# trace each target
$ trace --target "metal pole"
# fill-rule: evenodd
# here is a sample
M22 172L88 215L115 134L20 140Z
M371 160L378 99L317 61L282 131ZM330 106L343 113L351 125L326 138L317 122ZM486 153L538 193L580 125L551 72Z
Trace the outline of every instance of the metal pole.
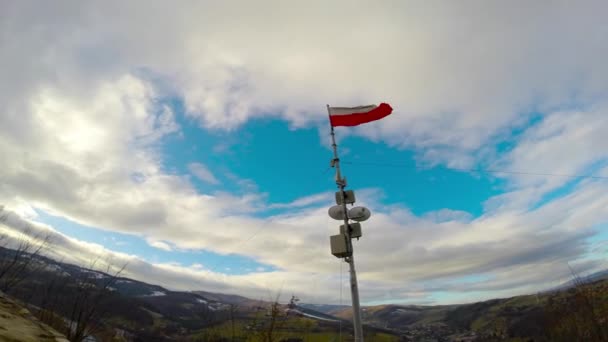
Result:
M347 237L347 248L351 253L350 257L345 258L345 261L349 264L350 276L350 283L353 312L353 322L355 337L355 342L364 342L363 335L358 288L354 258L354 253L349 226L349 220L347 214L347 206L344 200L343 202L344 218L345 230ZM345 191L346 183L345 179L341 177L339 159L337 151L337 145L335 139L334 127L331 125L331 132L333 153L334 153L333 165L336 169L336 183L339 188L343 198L345 198ZM328 113L329 115L329 105L327 105Z

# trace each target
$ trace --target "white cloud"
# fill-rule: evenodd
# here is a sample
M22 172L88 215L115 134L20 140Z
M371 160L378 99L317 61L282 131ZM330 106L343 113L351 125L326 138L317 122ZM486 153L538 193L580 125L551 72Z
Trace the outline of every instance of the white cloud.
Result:
M328 3L284 6L278 1L232 4L95 3L55 4L0 3L0 63L5 81L0 86L0 161L0 201L29 219L35 217L34 206L89 226L139 235L159 247L206 249L221 253L239 252L280 270L244 276L227 276L176 265L153 265L131 256L134 276L176 288L227 289L257 295L278 284L327 299L335 298L337 261L328 254L327 237L338 225L327 226L326 210L318 203L332 194L304 195L291 203L270 205L252 181L225 174L240 183L243 193L198 193L186 176L164 173L162 155L157 151L164 138L179 131L173 112L159 100L170 95L184 100L188 115L209 129L230 130L256 117L273 116L288 120L293 126L325 124L324 103L344 105L388 101L397 109L391 118L349 132L417 151L422 162L462 167L475 164L497 165L507 170L581 174L606 158L605 90L608 86L605 2L560 2L527 4L475 2L431 4ZM542 196L566 183L564 178L507 176L510 192L488 200L484 214L477 219L446 209L418 218L402 207L385 208L377 198L364 196L376 213L364 226L364 238L356 244L364 298L421 297L426 283L473 273L491 274L493 280L478 285L488 291L513 281L509 294L544 285L568 273L563 264L586 254L586 240L593 226L606 221L606 184L596 180L585 180L566 195L537 208L533 206ZM102 247L64 238L62 243L77 247L83 261L92 251L106 252ZM220 182L202 164L194 164L197 176L214 185ZM290 214L264 218L252 214L271 208L291 208ZM533 266L553 271L556 277L525 278ZM494 145L501 140L510 140L516 146L504 156ZM525 130L531 111L543 113L534 127ZM525 131L513 138L512 128Z
M602 102L584 110L574 110L560 111L553 113L525 132L514 149L508 154L502 162L514 170L527 170L533 167L537 172L542 173L560 175L589 175L601 170L608 162L608 154L600 147L608 143L608 138L605 133L608 128L608 121L606 117L608 110L608 102ZM536 188L542 193L556 188L574 180L572 177L531 177L527 175L511 175L514 186Z
M287 7L276 1L216 4L196 3L171 4L105 3L56 4L52 6L3 5L3 30L11 40L3 39L3 64L10 73L7 77L18 81L3 92L6 100L28 98L38 84L50 83L86 96L100 79L111 80L137 69L148 70L164 79L178 96L183 96L189 113L207 127L232 128L254 117L269 115L282 116L296 125L325 121L324 104L358 104L385 100L394 104L397 113L391 118L356 132L399 145L424 148L424 154L443 160L463 158L497 137L508 135L511 127L521 125L526 119L523 113L592 101L606 89L608 78L602 59L608 51L603 14L607 5L600 1L591 1L575 6L566 1L530 4L476 2L435 4L403 2L390 4L337 2L331 5L321 2ZM36 30L24 18L37 23Z
M332 199L332 195L328 193L319 193L321 194L316 194L297 199L289 203L278 203L270 205L269 208L277 209L296 208L307 207L313 205L317 205L321 203L329 203Z
M161 241L156 241L148 239L147 242L150 246L166 251L171 251L173 250L169 244L165 242Z
M197 162L192 163L188 164L188 168L191 173L201 180L208 183L216 185L220 183L219 181L207 167L207 166Z
M431 214L426 218L414 216L405 209L393 208L382 209L378 204L369 203L375 214L364 226L364 238L355 243L362 294L366 301L393 300L431 300L419 298L422 290L428 298L437 290L452 291L455 295L468 289L451 285L454 279L472 274L485 274L490 279L476 283L475 288L485 292L483 299L498 295L512 295L554 286L569 277L568 263L584 257L590 246L586 239L593 235L592 227L598 222L607 222L606 212L596 208L608 205L606 185L599 182L584 183L572 194L532 211L501 211L470 220L464 220L458 215L452 217L441 214L442 220L436 221ZM236 251L273 266L279 270L239 276L216 274L197 267L162 264L150 264L138 259L136 268L130 271L133 277L178 289L219 289L255 297L267 292L286 289L316 300L335 302L339 273L338 261L329 254L327 236L337 230L338 223L330 224L328 229L309 229L327 225L325 207L292 212L290 216L278 216L263 220L243 217L209 221L204 234L187 234L187 228L178 232L183 238L172 234L171 241L181 248L202 248L230 253ZM79 255L82 261L90 259L89 245L82 248L68 248L73 258ZM528 277L529 269L537 267L551 272L551 276ZM224 229L236 235L232 239L222 240L222 234L214 237L214 232ZM595 263L584 267L584 271L598 270L601 265ZM99 253L110 253L97 245L92 251ZM204 245L211 240L214 245Z

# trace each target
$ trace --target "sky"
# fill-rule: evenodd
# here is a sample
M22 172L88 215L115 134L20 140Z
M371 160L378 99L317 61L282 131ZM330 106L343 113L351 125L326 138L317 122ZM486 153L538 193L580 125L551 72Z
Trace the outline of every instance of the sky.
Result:
M358 127L335 129L344 173L360 204L372 210L372 217L363 224L363 237L354 244L362 303L442 304L461 303L542 291L569 280L571 268L583 275L608 268L608 82L608 25L604 19L608 6L605 1L461 2L419 1L273 1L177 2L155 1L53 2L0 2L0 204L5 220L0 229L13 238L25 232L29 237L51 236L49 256L86 266L99 259L115 265L126 264L125 276L175 289L217 291L264 299L295 294L307 303L348 303L347 265L330 254L329 236L338 233L340 223L327 217L336 188L329 162L332 156L326 105L355 106L388 102L395 110L388 118Z

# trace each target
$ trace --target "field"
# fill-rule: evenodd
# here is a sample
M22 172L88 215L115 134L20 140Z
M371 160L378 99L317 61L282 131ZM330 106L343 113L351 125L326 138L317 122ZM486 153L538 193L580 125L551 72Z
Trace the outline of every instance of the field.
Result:
M191 338L196 341L219 341L223 339L246 342L269 341L281 341L285 340L307 342L344 342L353 341L352 329L338 323L327 323L303 317L277 317L274 321L274 327L272 320L265 316L253 315L245 319L240 319L233 321L228 321L192 334ZM365 335L367 341L384 342L398 342L398 336L376 331L372 327Z

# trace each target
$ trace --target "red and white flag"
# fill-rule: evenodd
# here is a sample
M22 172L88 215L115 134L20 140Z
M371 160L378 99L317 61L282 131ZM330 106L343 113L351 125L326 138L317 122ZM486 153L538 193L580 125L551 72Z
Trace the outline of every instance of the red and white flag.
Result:
M355 126L377 120L384 118L392 113L392 107L386 103L382 103L379 105L374 105L354 107L329 107L329 112L330 122L332 127L343 126Z

